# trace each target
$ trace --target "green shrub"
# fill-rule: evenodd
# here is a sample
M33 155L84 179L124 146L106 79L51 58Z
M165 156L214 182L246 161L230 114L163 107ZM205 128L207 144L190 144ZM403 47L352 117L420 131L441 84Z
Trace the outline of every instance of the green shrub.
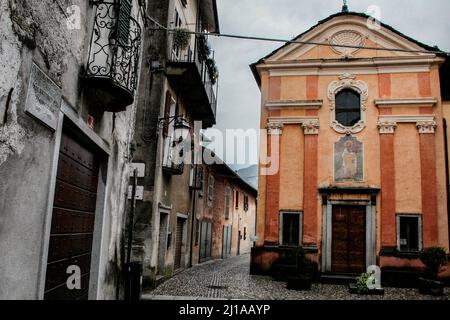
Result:
M359 293L365 293L369 292L369 288L367 287L367 283L371 275L372 274L366 273L362 273L357 279L356 285L356 289L358 292Z
M215 84L219 76L217 67L214 59L210 58L209 57L206 61L206 65L210 79L213 85Z
M173 38L174 45L173 43L174 48L176 48L180 50L185 50L188 46L190 42L190 31L187 29L181 28L179 28L174 31Z
M433 279L437 279L438 275L447 262L447 257L445 249L440 247L431 247L425 249L421 251L419 257L422 262L426 268L426 272L429 277Z
M208 43L205 35L199 35L198 38L198 47L199 55L202 61L206 61L210 55L211 54L211 50Z

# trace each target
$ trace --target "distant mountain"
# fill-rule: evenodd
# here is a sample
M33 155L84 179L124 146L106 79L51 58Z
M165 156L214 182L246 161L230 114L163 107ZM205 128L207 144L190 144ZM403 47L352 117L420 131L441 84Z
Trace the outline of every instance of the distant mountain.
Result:
M242 179L252 186L257 190L258 188L258 165L254 164L256 165L253 165L241 168L235 169L234 165L233 168Z

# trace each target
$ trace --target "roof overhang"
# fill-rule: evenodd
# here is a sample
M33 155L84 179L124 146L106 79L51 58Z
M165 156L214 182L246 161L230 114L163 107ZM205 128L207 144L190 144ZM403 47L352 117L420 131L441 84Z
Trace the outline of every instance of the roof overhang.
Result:
M216 0L200 0L200 10L205 22L207 26L207 31L209 32L216 33L220 33L219 22L217 4Z

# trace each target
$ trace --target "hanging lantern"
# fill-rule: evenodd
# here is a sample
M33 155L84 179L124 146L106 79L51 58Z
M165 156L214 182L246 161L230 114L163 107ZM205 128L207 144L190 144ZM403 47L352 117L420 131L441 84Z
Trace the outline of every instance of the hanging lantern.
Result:
M191 128L187 119L183 117L179 117L175 119L174 128L174 141L179 143L185 140L186 140Z

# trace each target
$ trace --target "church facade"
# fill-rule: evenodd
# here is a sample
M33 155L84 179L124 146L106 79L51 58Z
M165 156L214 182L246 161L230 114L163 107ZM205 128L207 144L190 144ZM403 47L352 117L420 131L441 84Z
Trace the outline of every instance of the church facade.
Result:
M261 129L267 134L261 136L261 155L268 154L269 165L260 167L257 221L257 241L252 253L252 273L267 273L283 248L303 247L322 273L363 273L370 265L378 265L383 270L422 267L417 255L423 248L439 246L449 250L446 167L443 107L440 80L440 69L446 58L436 48L421 43L363 14L344 11L326 18L292 41L250 66L261 91Z

